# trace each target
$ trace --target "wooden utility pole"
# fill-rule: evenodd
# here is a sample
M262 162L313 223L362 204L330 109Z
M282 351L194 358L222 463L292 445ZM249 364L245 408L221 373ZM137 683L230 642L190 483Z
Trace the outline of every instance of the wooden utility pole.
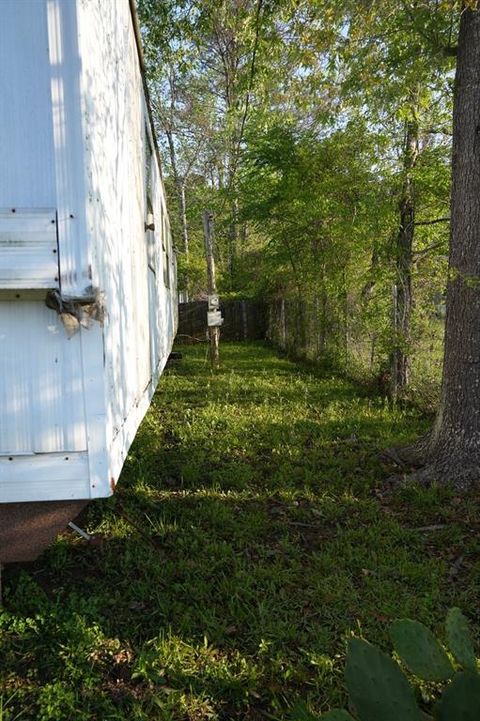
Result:
M219 348L220 328L221 320L218 325L213 322L211 317L215 315L220 316L218 309L218 298L216 289L215 264L213 250L213 214L208 211L204 211L203 218L205 245L207 265L209 305L208 306L208 330L210 341L210 356L213 369L219 367Z

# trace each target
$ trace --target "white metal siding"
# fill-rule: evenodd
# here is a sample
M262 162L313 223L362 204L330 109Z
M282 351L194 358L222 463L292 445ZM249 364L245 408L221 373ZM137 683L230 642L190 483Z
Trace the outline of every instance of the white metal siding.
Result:
M0 7L0 180L0 207L23 208L56 207L56 199L53 148L52 113L50 98L50 73L47 25L47 6L45 0L1 0Z
M155 248L150 247L145 230L146 210L146 180L145 175L147 144L145 131L146 117L141 74L128 0L118 0L114 3L97 0L78 0L81 57L83 62L82 82L84 102L84 123L87 142L88 212L91 241L93 280L106 294L107 318L105 326L106 384L108 422L107 440L110 450L111 474L116 481L124 458L154 389L154 385L169 353L174 333L176 295L164 286L161 260L163 227L162 219L166 214L164 194L156 159L152 165L152 185L155 231L147 233ZM148 260L155 259L154 272L148 268Z
M50 289L59 287L58 251L56 219L55 209L45 210L0 209L0 289L36 289L43 288Z
M56 313L37 301L16 300L0 302L0 454L18 454L81 451L86 449L86 441L81 370L80 336L66 340L65 330Z
M0 498L2 502L9 501L14 498L16 502L41 501L47 501L55 498L57 489L61 489L61 500L78 500L88 498L90 494L89 469L88 459L86 451L66 454L49 453L23 456L17 455L0 457ZM28 483L24 482L28 477Z
M81 335L69 340L57 314L45 306L45 292L25 290L56 287L59 283L58 257L62 257L64 266L62 290L82 289L87 285L88 263L79 259L85 257L86 235L82 230L82 210L85 206L81 122L79 88L80 63L77 50L74 0L0 0L0 208L6 209L0 218L0 502L76 498L87 498L90 494L85 416L86 410ZM76 229L83 243L71 234Z
M43 293L14 289L0 293L0 502L98 497L110 494L110 481L116 481L128 449L146 409L169 352L176 326L176 292L164 286L162 246L170 240L160 168L153 162L152 179L155 231L150 234L155 246L148 248L144 225L146 208L145 165L145 111L141 76L128 0L0 0L2 19L0 26L0 208L56 208L61 293L81 296L90 284L105 295L106 315L104 328L97 322L68 340L58 315L45 306Z
M101 0L79 0L80 41L83 64L84 111L89 189L88 216L93 249L92 258L93 282L105 292L108 312L105 326L107 387L108 403L114 414L110 418L113 427L121 425L149 381L148 297L146 293L146 254L144 236L143 150L142 146L143 122L140 89L141 83L127 0L107 4Z
M50 102L52 110L56 199L60 258L60 282L63 295L86 296L91 285L91 273L85 213L86 192L84 135L82 121L81 75L82 65L79 48L76 0L35 0L40 4L46 3L48 14L48 28L51 90ZM115 6L115 2L106 0L106 4ZM101 68L97 68L97 73L101 77Z

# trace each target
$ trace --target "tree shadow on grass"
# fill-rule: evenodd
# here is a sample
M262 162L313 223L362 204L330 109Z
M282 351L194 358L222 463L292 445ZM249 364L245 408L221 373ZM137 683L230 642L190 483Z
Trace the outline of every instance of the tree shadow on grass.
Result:
M208 718L212 708L219 718L254 718L259 709L277 709L280 718L288 718L288 705L296 696L311 697L319 707L337 696L344 636L360 626L369 639L386 643L385 623L398 616L412 616L430 623L443 613L449 569L442 559L425 554L425 539L384 514L373 499L340 493L311 497L264 491L232 492L218 488L162 489L131 483L116 497L92 506L90 524L98 528L98 540L88 545L67 533L37 563L7 571L6 611L12 624L5 624L3 673L29 674L37 688L59 681L68 687L80 683L98 685L99 698L113 699L121 690L126 719L137 701L148 716L153 694L165 708L176 695L186 693L200 715L192 713L191 718ZM172 719L190 718L183 712L172 712Z
M386 512L371 492L383 477L376 450L414 431L411 417L388 414L377 401L357 398L353 385L294 366L264 348L266 373L259 371L259 359L234 347L223 350L226 367L223 376L212 376L207 402L219 410L211 416L189 412L193 404L206 399L204 383L211 376L203 367L197 378L192 375L199 353L167 381L168 404L159 395L132 448L116 496L91 505L81 521L98 539L89 545L66 533L35 563L6 572L5 614L1 618L2 683L25 689L24 701L33 704L32 719L43 702L43 717L90 719L259 719L267 713L286 720L295 696L310 698L316 709L342 702L341 675L345 636L359 628L371 640L386 644L386 623L397 616L413 616L431 626L442 616L451 584L443 556L426 553L426 539ZM58 699L55 683L68 690L84 688L84 695ZM231 406L225 399L230 376L227 367L234 366ZM41 703L42 687L54 695ZM308 391L299 405L299 390Z

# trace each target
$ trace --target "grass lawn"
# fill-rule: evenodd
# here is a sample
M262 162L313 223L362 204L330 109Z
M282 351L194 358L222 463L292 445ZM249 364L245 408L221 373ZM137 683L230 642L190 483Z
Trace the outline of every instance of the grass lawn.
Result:
M458 605L474 622L480 606L479 497L459 497L449 490L412 488L386 495L382 483L391 471L378 461L379 449L414 438L429 425L415 410L392 410L382 401L334 374L284 360L263 344L223 345L221 371L214 376L205 362L205 346L183 348L183 362L166 373L130 453L116 496L90 505L81 522L97 539L89 544L67 532L35 563L5 571L4 608L0 615L0 721L172 720L291 719L291 708L302 699L315 714L345 702L342 678L346 638L353 632L390 649L386 627L392 619L409 615L439 631L448 607Z

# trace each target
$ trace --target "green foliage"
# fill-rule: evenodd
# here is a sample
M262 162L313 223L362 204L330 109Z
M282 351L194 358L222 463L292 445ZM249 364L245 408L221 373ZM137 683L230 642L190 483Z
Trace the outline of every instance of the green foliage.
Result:
M206 267L204 259L193 253L187 257L184 253L177 254L177 271L178 287L183 289L187 288L189 292L189 297L197 297L206 288Z
M316 716L310 712L307 706L303 701L298 701L294 706L291 713L289 721L317 721L317 716ZM331 713L337 713L335 711Z
M70 688L61 682L47 683L40 691L38 701L38 717L39 721L57 721L60 719L74 718L80 721L86 721L88 715L82 712L77 694L74 689Z
M453 675L454 670L445 651L432 633L424 624L408 619L403 619L395 622L390 629L390 633L395 650L404 664L412 673L421 678L430 681L446 681Z
M381 3L322 0L167 1L141 0L139 4L146 51L148 76L164 161L167 191L176 245L180 252L179 283L193 298L206 290L202 214L208 208L215 216L215 249L220 293L233 293L303 302L318 316L315 328L303 327L315 350L307 355L379 380L387 390L392 350L397 349L411 358L411 396L432 408L437 400L441 361L442 323L435 323L447 282L448 210L450 190L452 59L442 51L455 44L459 13L454 2L405 3L389 0ZM404 258L399 247L399 208L408 178L415 218L413 246ZM393 285L404 286L411 279L413 302L411 316L400 331L392 322ZM405 128L410 122L418 129L415 162L406 162Z

